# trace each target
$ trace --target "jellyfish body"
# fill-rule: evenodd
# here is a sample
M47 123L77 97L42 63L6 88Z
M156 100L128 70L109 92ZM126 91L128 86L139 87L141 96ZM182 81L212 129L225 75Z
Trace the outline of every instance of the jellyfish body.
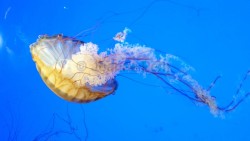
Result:
M76 102L88 102L96 100L104 97L114 92L117 87L117 83L115 79L110 79L97 85L90 85L98 79L98 73L96 69L97 58L95 57L94 50L89 49L85 46L83 42L76 40L60 35L50 36L44 35L40 36L36 43L32 44L30 48L31 50L32 57L36 64L37 69L46 85L56 94L60 97L66 100ZM82 52L79 49L84 48Z
M166 56L157 55L153 48L142 46L138 44L130 44L124 41L129 30L125 28L124 32L120 32L113 38L118 41L114 48L107 51L98 53L98 46L90 42L86 43L79 40L61 35L49 36L46 35L40 36L38 40L30 46L32 57L36 64L37 69L46 85L56 94L60 97L68 101L74 102L85 103L97 100L109 95L115 92L117 88L116 76L125 71L135 72L139 74L149 75L153 75L163 82L164 86L169 88L184 96L190 100L207 105L212 113L216 114L220 111L230 111L234 109L250 94L248 93L241 99L237 102L234 98L227 107L220 107L216 105L215 97L210 95L210 90L219 78L218 76L208 88L204 88L186 72L191 68L177 57L169 54L164 55ZM249 70L246 76L250 74Z

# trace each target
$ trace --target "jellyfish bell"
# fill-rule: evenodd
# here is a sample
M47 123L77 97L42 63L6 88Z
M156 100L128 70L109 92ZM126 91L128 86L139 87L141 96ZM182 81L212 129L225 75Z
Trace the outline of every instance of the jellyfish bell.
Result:
M98 47L90 43L85 43L79 40L76 40L72 38L59 34L53 36L43 35L38 38L37 42L30 45L30 49L33 59L36 64L37 69L42 79L45 83L55 94L64 99L70 101L75 102L84 103L97 100L102 98L110 94L114 93L117 88L117 83L113 76L111 79L105 80L108 78L101 77L101 73L105 70L97 64L101 61L99 56L97 53Z

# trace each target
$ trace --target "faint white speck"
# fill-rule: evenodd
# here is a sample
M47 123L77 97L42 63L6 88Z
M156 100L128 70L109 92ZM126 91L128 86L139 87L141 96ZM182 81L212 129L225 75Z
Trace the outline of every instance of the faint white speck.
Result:
M0 35L0 50L2 48L3 44L3 39L1 33Z
M6 50L9 55L13 55L13 51L8 47L6 45Z

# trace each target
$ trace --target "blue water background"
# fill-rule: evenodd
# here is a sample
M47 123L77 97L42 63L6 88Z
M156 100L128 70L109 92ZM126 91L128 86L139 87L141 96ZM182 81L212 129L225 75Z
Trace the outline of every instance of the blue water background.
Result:
M87 104L77 104L64 101L50 91L41 79L32 60L29 50L29 45L35 42L39 35L44 34L52 35L60 33L69 36L73 36L84 30L93 31L89 33L85 31L79 39L93 42L99 45L101 51L115 47L112 38L118 32L127 27L133 31L128 35L127 41L134 44L138 43L179 57L195 69L189 73L203 86L207 88L217 75L223 75L211 92L216 98L219 105L225 105L229 103L236 91L245 73L250 67L250 0L205 0L201 1L189 0L137 0L124 0L120 1L110 0L53 0L34 1L24 0L20 1L10 0L0 0L0 109L0 141L16 140L15 141L47 140L68 141L82 140L95 141L244 141L249 141L250 118L250 103L249 98L232 112L220 117L214 117L206 106L196 104L184 97L171 90L155 87L151 87L139 82L145 82L151 84L160 83L156 79L150 76L143 77L142 75L127 74L128 77L138 80L137 82L121 77L117 77L119 86L115 94L95 102ZM243 88L242 93L250 91L250 82L248 79Z

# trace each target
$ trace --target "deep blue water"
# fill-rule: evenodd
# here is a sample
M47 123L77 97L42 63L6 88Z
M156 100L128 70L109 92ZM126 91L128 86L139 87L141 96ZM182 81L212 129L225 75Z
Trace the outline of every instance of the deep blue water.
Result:
M29 141L33 140L44 141L75 141L79 140L96 141L221 141L250 141L249 131L250 123L250 105L249 98L244 101L233 111L217 117L211 114L206 106L192 102L171 89L156 87L151 87L142 83L155 84L157 80L153 77L123 73L128 77L139 81L135 81L122 77L117 77L119 86L115 94L94 102L86 104L77 104L68 102L56 96L42 81L37 71L29 50L29 45L35 42L39 35L44 34L52 35L60 33L71 37L85 30L78 38L87 42L91 41L99 45L101 51L115 47L112 38L118 32L127 27L133 31L128 35L127 41L134 44L138 43L177 56L195 69L191 74L202 86L207 87L219 75L223 76L211 90L211 94L215 96L219 106L227 105L233 98L245 74L250 68L250 0L244 0L206 0L202 1L186 0L126 0L120 1L108 0L104 1L98 0L58 0L28 1L0 0L0 102L0 141ZM250 91L250 81L246 80L241 90L241 94Z

